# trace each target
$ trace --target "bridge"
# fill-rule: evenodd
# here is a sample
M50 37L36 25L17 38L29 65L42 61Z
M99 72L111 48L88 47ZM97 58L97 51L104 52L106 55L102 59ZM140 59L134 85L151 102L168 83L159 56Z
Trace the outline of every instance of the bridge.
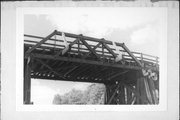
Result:
M159 64L158 57L141 53L130 51L127 46L123 43L119 43L110 41L103 38L101 39L85 36L81 34L79 35L70 33L62 32L55 30L50 34L46 37L37 36L24 34L24 88L23 92L24 96L23 98L24 104L31 104L31 78L34 78L48 80L58 80L65 81L82 82L101 83L105 85L106 89L104 103L107 104L159 104L159 98L157 94L159 91Z

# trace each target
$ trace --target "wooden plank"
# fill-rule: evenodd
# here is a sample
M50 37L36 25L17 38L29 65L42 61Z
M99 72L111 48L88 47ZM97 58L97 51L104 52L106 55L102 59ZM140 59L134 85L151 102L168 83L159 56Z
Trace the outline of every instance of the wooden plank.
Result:
M109 80L110 80L119 76L122 75L126 74L126 73L130 71L128 70L129 71L119 72L116 74L106 79Z
M144 82L146 91L147 98L149 102L149 104L150 104L154 103L152 102L152 98L149 87L148 83L147 78L144 78Z
M95 78L100 76L101 75L106 71L107 71L107 68L105 67L100 69L99 70L99 71L92 75L94 76L91 77L95 77Z
M50 77L46 76L42 76L32 75L31 78L40 79L46 80L50 80L55 81L53 80L60 81L67 81L65 82L69 81L74 82L79 82L92 83L104 83L101 81L95 80L97 81L88 79L87 80L81 79L74 79L66 78L66 79L59 76L53 76L55 77L48 76Z
M105 85L106 87L106 103L104 104L108 104L108 102L111 96L110 97L111 93L111 85Z
M23 90L24 94L24 104L30 104L31 102L31 70L30 63L31 61L29 56L29 59L25 61L25 66L24 70L25 68L24 73L24 92Z
M90 69L86 66L81 67L80 69L76 70L76 71L70 79L76 79L81 73L81 75L85 72L86 72L87 69Z
M107 44L111 44L112 46L112 42L111 41L99 39L95 38L82 35L78 35L70 33L64 32L65 36L73 38L78 38L91 41L96 42L102 42ZM62 35L62 32L58 31L57 33L58 35Z
M128 100L128 104L133 104L134 98L135 100L135 95L134 95L129 99Z
M49 43L43 43L42 46L39 47L37 48L48 49L60 51L59 50L61 51L60 48L54 48L54 46L62 47L63 49L64 45L57 45ZM71 46L71 48L76 49L78 50L77 51L73 50L71 51L76 52L78 53L78 51L81 51L79 49L85 50L89 50L88 49L82 48L75 47ZM143 59L145 60L149 60L149 61L154 63L157 62L158 64L158 61L156 60L145 58ZM111 53L103 51L97 50L95 51L97 52L101 52L102 54L102 56L104 56L104 53L111 54ZM134 60L128 55L122 55L127 57L131 59L128 60ZM37 41L27 41L29 42L38 43ZM26 44L25 45L30 47L34 46L32 45L28 44L30 45ZM105 55L105 57L112 57L110 56L109 56ZM97 45L95 46L91 46L93 47L97 47L98 49ZM49 45L49 47L47 46L43 46L44 45ZM138 58L142 58L140 57L135 57ZM70 44L73 43L72 41ZM96 53L99 55L101 54ZM89 54L90 53L86 54L89 55ZM115 54L117 55L116 52Z
M112 46L112 42L110 41L109 41L102 39L96 39L95 37L95 41L97 42L101 42L105 41L106 44L111 44ZM73 34L73 36L71 33L68 33L66 34L71 36L72 35L73 37L74 38L81 38L82 37L82 39L86 39L86 37L84 36L81 36ZM24 34L25 37L33 38L44 39L44 37L42 37L31 35ZM147 57L157 58L158 60L158 57L146 54L143 53L143 56L149 56ZM118 46L119 46L123 47L124 43L116 43L118 42L114 43ZM140 55L142 53L136 52L131 51L132 54L136 54ZM63 42L63 40L58 40L50 38L49 40L58 41ZM127 51L121 50L119 51L124 52L125 52ZM73 43L70 41L68 41L68 43ZM94 47L94 45L89 45L92 47ZM113 48L111 48L111 50L116 50ZM58 33L61 35L62 33L63 32ZM90 39L91 39L91 37L87 37ZM103 47L98 47L101 48ZM93 37L92 39L94 39Z
M123 84L121 84L120 89L120 98L121 104L125 104L125 88Z
M153 98L153 102L154 104L158 104L159 103L157 97L156 96L154 83L152 79L149 79L148 82L151 94L152 98Z
M83 70L83 68L87 67L85 66L84 66L82 64L78 65L78 66L75 70L71 72L71 76L75 76L77 72Z
M90 52L94 54L96 57L97 58L100 60L101 60L100 56L96 53L94 49L92 49L86 41L82 39L79 40L88 48Z
M125 45L124 43L122 46L127 53L137 62L140 67L143 67L139 60L134 56L131 52Z
M89 71L88 76L89 78L93 75L99 71L99 69L95 66L93 65L91 70Z
M59 48L53 48L55 47L62 47L63 49L64 45L60 45L59 43L59 45L50 43L42 43L41 46L37 47L38 48L43 46L44 48L47 47L51 48L54 47L52 48L57 49ZM27 45L25 44L33 46L37 44L38 43L40 42L36 41L24 40L25 43L23 44ZM31 44L32 43L34 44Z
M30 43L36 44L40 42L38 41L36 41L32 40L34 41L27 39L24 40L25 44L32 44ZM55 46L55 45L60 47L64 47L64 45L60 45L48 43L44 43L41 45L46 45ZM63 42L63 40L58 40L48 39L51 40L58 42ZM80 43L76 43L74 44L78 46L79 44L79 46L84 44L82 43L78 42ZM72 44L70 43L74 43L71 41L67 41L67 43ZM90 45L88 46L94 47L97 45ZM102 49L102 47L100 46L97 48ZM71 47L73 48L77 48L78 50L78 47ZM116 50L113 48L111 48L111 50ZM82 47L81 49L83 49ZM42 36L42 38L43 38L43 37ZM100 51L99 50L99 52L100 52ZM124 50L124 52L125 52L125 51Z
M147 104L146 95L145 90L146 92L145 88L144 79L142 78L138 79L140 80L140 92L141 98L140 102L141 100L140 104Z
M111 53L114 58L116 58L117 54L115 54L113 50L111 50L109 46L104 43L102 45Z
M32 35L24 34L24 37L33 38L41 39L45 39L45 37L43 37ZM51 38L49 40L53 41L57 41L58 43L58 41L63 42L63 40L59 40Z
M74 62L84 64L82 63L96 65L100 66L104 66L108 67L117 68L129 69L136 70L141 70L141 67L135 66L131 66L119 64L115 63L117 64L106 63L99 61L88 60L76 58L72 58L64 57L60 56L56 57L52 55L46 55L34 53L31 54L31 55L36 58L46 59L61 60L61 61Z
M55 51L61 51L63 48L54 48L54 46L53 47L41 46L40 47L36 48L36 50L39 50L42 49L42 51L46 49L46 52L47 50L54 51L55 50ZM83 48L79 49L79 51L81 51L78 53L78 50L72 50L70 52L79 54L80 52L85 54L90 53L88 52L88 49ZM107 53L103 56L108 58L113 58L113 56L111 56L111 54L109 54L109 52L104 52L104 53ZM28 46L28 47L32 47L33 45L27 45L27 44L25 44L26 45L26 48ZM101 55L101 54L99 54L98 52L102 52L97 50L96 51L98 55ZM76 49L76 47L72 47L74 49L75 48ZM85 50L84 52L83 50ZM86 51L87 51L87 52Z
M65 76L66 76L72 72L77 68L78 68L78 66L74 66L73 68L67 71L64 75Z
M109 105L112 101L118 90L120 86L120 83L119 83L113 93L108 102Z
M107 102L107 88L105 84L104 98L104 104L108 103Z
M94 71L94 66L91 66L84 74L85 77L90 78L90 75L96 74L95 69Z
M159 58L157 57L152 55L144 54L143 52L143 56L146 56L154 58Z
M79 39L74 40L72 43L69 44L69 50L71 50L71 48L74 44L78 43ZM60 51L55 55L58 56L62 53L62 50ZM68 52L67 50L64 54Z
M42 64L39 69L40 70L42 70L44 67L44 65ZM48 63L47 64L51 61L49 60L44 61Z
M112 76L118 73L118 71L112 71L107 74L102 77L107 80L108 77L109 79L109 76Z
M101 43L98 43L97 45L92 48L92 50L93 50L96 52L98 51L96 51L95 50L101 45ZM86 54L83 58L85 58L90 55L91 52L90 52Z
M26 54L26 55L30 55L28 54L30 53L35 49L45 42L49 39L56 34L57 31L56 30L54 31L49 35L43 39L38 43L27 51Z
M63 74L58 73L55 71L48 65L41 60L39 59L34 59L39 62L49 69L51 71L58 76L63 78Z
M126 86L127 96L127 104L131 104L132 97L132 93Z
M84 67L83 66L83 70L82 68L78 73L76 73L75 77L74 75L75 78L79 76L82 77L86 77L86 74L89 70L90 69L94 66L90 66L88 65Z
M140 91L140 81L141 80L137 79L136 88L136 93L138 93L139 95ZM139 96L136 96L136 104L139 104L140 103L140 99Z

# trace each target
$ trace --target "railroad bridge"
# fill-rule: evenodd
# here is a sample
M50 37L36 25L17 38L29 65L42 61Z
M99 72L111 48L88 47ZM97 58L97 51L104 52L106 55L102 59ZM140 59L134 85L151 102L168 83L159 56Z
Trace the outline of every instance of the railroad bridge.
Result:
M123 43L119 43L106 40L104 38L100 39L95 38L82 35L83 34L78 35L59 31L55 30L50 34L46 37L37 36L24 34L24 88L23 92L24 96L23 98L24 104L31 104L31 98L30 100L31 90L31 78L54 80L58 80L78 82L104 83L106 89L104 99L104 104L159 104L159 99L158 95L159 91L159 70L158 57L153 56L141 53L135 52L130 51L127 46Z

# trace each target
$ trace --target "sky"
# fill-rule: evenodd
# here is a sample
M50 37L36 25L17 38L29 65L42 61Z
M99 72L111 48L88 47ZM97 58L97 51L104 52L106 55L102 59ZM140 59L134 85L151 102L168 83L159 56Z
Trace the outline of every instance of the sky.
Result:
M165 35L164 26L165 22L166 22L164 17L166 11L159 10L158 8L117 8L62 8L52 12L53 14L36 14L32 14L24 15L24 33L27 34L37 35L45 37L46 36L56 29L60 31L72 33L77 34L82 34L88 36L99 38L104 38L108 40L117 42L121 43L124 42L127 47L132 51L142 52L148 54L156 56L160 56L160 40L163 40ZM63 82L43 80L37 80L32 79L32 101L36 104L52 104L52 100L55 94L60 93L58 94L63 94L69 91L73 88L80 89L84 90L90 84L86 84L71 82Z

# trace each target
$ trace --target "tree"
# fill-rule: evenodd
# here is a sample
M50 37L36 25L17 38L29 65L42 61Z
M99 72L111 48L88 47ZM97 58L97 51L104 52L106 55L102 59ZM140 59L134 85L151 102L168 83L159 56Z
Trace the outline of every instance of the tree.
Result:
M93 84L91 85L90 85L84 93L84 98L87 104L103 104L104 102L104 95L105 89L104 85L100 84Z
M104 98L105 86L101 84L92 84L87 88L88 89L84 91L73 89L69 92L64 94L65 95L58 95L58 94L54 96L53 104L104 104Z
M62 100L60 95L58 94L57 93L54 97L53 102L53 104L61 104L61 102Z

